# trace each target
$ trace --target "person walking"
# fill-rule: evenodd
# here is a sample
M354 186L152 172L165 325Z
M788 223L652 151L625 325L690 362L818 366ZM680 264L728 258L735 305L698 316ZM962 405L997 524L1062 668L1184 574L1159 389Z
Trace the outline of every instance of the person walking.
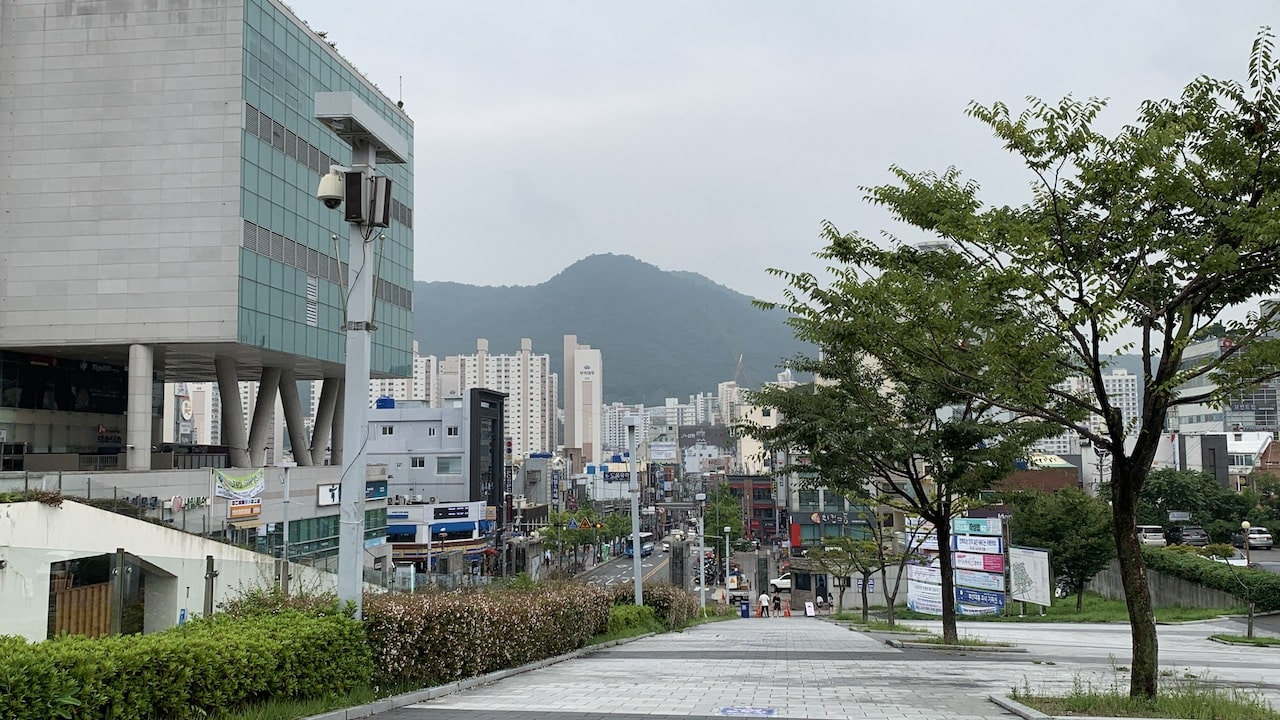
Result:
M762 591L758 599L759 609L759 617L770 617L770 603L771 599L768 593Z
M780 594L775 594L772 598L773 612L775 616L780 616L782 609L782 599Z

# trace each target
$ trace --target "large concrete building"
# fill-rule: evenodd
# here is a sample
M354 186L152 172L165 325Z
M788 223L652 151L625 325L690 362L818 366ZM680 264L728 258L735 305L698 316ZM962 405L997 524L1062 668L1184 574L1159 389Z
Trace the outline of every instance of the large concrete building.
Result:
M572 471L582 470L586 464L600 462L603 454L602 432L603 426L603 372L601 351L578 343L576 335L564 335L564 447L572 462Z
M476 354L447 356L439 364L437 387L441 398L464 397L471 389L482 388L506 394L505 435L511 442L511 451L514 458L523 458L532 453L553 452L558 446L557 416L558 376L553 372L549 354L534 354L531 339L523 338L515 354L492 354L487 339L477 339Z
M118 457L120 468L151 469L153 449L162 439L162 382L218 382L223 400L239 397L237 381L261 382L259 407L272 408L279 388L294 445L311 449L297 458L306 465L330 446L341 452L345 250L348 225L342 212L325 207L315 197L318 178L332 166L352 163L352 146L314 113L317 92L346 92L403 141L402 152L379 154L375 170L392 181L389 226L380 230L371 370L378 376L410 374L413 243L413 125L406 113L278 0L159 0L109 3L84 0L5 0L0 32L5 71L0 77L0 141L5 148L0 226L6 249L0 257L0 426L7 467L22 469L34 455ZM243 403L221 402L221 438L233 466L262 465L270 428L256 416L246 424ZM293 380L327 379L314 439L307 437Z

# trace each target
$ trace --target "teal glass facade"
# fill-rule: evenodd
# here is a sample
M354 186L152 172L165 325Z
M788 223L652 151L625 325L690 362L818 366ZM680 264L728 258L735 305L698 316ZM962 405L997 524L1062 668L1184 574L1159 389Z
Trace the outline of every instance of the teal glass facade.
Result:
M269 0L245 0L243 67L244 124L241 163L241 210L244 238L240 251L238 342L333 363L344 363L342 280L345 268L349 227L340 212L328 209L315 199L316 185L330 164L350 165L351 147L312 117L316 92L349 91L356 94L410 141L409 163L380 165L377 171L393 180L392 225L382 230L375 320L379 328L372 337L371 370L398 376L411 376L413 257L413 126L396 107L330 53L315 37Z

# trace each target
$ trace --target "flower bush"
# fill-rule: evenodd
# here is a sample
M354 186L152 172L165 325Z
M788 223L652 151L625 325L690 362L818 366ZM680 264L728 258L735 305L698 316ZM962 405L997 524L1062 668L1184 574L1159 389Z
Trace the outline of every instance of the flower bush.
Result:
M375 678L379 683L435 685L513 667L583 647L595 635L607 631L612 597L603 589L582 583L541 583L534 587L457 593L433 591L409 595L395 593L365 597L364 624L377 669Z

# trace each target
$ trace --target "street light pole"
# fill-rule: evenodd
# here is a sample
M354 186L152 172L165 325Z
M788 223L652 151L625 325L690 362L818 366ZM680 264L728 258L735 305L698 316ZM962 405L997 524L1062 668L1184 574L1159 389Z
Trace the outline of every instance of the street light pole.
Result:
M728 602L729 581L730 571L730 539L731 527L726 526L723 528L725 545L725 576L726 602Z
M1242 543L1246 559L1246 571L1251 567L1251 552L1249 530L1252 524L1247 520L1241 521L1242 535ZM1242 583L1245 589L1248 606L1247 637L1254 638L1254 613L1255 605L1249 587L1247 583Z
M704 533L705 493L697 493L695 497L700 503L700 508L698 520L698 554L696 566L698 575L700 610L705 617L705 606L706 608L705 587L705 537Z
M632 518L632 546L633 568L634 602L635 606L643 606L642 573L642 556L643 550L640 541L639 488L636 459L637 452L636 423L636 417L627 417L625 423L628 439L630 480L629 484L630 498L630 506Z

